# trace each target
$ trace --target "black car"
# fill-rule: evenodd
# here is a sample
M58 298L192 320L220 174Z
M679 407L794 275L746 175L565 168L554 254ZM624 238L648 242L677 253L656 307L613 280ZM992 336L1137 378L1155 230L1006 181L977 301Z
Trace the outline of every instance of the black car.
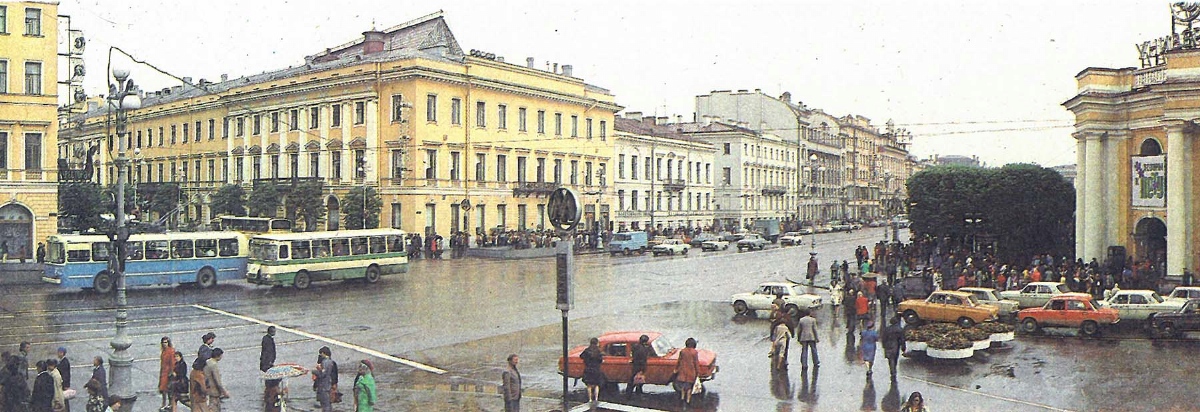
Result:
M1184 332L1193 331L1200 331L1200 299L1189 299L1185 305L1175 312L1167 312L1151 314L1147 321L1156 333L1155 335L1160 336L1177 338L1182 336Z

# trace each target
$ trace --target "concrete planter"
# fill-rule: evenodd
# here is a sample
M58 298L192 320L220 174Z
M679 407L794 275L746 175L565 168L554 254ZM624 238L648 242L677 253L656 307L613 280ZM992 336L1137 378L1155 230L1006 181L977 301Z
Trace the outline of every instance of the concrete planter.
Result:
M1005 332L1003 333L994 333L990 335L990 342L1005 342L1010 341L1015 339L1015 332Z
M906 347L908 351L925 351L927 348L927 343L918 341L906 341Z
M993 341L989 340L972 341L972 350L985 350L989 348L992 342Z
M926 354L932 358L945 359L964 359L973 356L974 350L973 348L959 349L941 349L930 347L926 349Z

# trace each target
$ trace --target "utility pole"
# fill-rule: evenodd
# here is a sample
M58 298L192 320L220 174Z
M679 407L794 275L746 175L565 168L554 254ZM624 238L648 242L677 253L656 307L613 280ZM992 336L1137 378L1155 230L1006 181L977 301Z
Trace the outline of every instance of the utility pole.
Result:
M108 359L111 373L109 393L122 399L122 412L131 410L136 399L132 386L132 371L133 357L127 350L133 343L126 330L128 320L125 270L126 248L129 232L126 223L124 195L126 183L128 179L128 160L125 149L128 139L128 111L140 109L141 103L138 88L129 77L129 70L117 69L112 72L117 84L111 85L108 99L116 109L116 126L118 138L118 153L114 163L118 172L115 216L117 224L116 232L112 235L113 243L109 271L113 273L117 291L116 302L117 309L115 322L116 334L110 344L114 351Z

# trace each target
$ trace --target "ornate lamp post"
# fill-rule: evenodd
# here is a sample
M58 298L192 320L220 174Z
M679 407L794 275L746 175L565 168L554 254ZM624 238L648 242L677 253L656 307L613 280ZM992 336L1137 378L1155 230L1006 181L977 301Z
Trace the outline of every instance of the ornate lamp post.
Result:
M111 85L108 100L116 109L116 129L118 137L118 152L115 163L118 172L115 216L118 227L112 237L115 260L111 261L117 293L116 298L117 309L115 322L116 334L110 344L114 351L109 357L110 377L109 393L122 399L122 411L130 411L137 398L132 387L131 367L133 362L133 357L127 350L133 343L126 330L127 323L125 266L126 256L126 243L129 233L126 223L124 197L125 188L128 177L129 160L126 156L128 111L137 110L142 106L138 88L129 77L129 70L117 69L112 72L117 84Z

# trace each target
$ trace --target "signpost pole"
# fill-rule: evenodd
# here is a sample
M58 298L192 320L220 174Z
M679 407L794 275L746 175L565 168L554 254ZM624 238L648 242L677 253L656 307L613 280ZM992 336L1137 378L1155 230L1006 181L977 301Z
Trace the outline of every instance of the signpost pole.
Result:
M574 234L581 217L581 205L575 193L569 189L557 188L547 201L547 210L551 226L557 231L560 239L556 246L556 306L562 313L562 412L568 411L568 342L568 328L569 324L568 313L573 303L574 253Z

